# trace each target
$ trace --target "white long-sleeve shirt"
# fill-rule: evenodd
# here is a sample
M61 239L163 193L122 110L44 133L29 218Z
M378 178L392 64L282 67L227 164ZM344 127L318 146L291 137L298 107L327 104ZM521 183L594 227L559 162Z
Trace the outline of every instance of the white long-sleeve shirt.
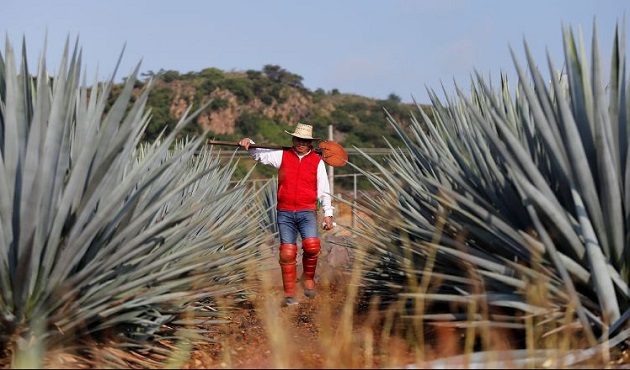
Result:
M334 207L332 207L330 193L330 186L324 162L323 160L319 162L317 170L317 196L326 217L333 216ZM248 151L252 158L262 164L279 168L281 164L284 150L254 148L248 149ZM307 154L311 151L303 155L298 155L300 160Z

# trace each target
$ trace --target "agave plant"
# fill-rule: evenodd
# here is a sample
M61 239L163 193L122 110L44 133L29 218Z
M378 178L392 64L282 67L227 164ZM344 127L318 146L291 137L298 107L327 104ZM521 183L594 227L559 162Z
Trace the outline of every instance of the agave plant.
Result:
M413 116L408 128L388 117L406 143L382 164L366 155L379 169L380 175L365 173L383 196L359 204L371 218L354 231L362 239L355 247L367 245L368 267L363 284L366 292L391 299L406 299L409 304L407 314L425 323L435 320L450 320L473 329L483 325L524 330L523 340L518 346L539 349L544 338L577 330L582 346L605 351L626 341L630 334L627 322L630 315L629 263L630 233L630 182L628 98L625 70L625 29L615 28L609 81L604 83L596 28L593 24L592 55L586 58L584 45L569 26L563 28L565 63L561 72L548 57L551 78L544 78L524 41L529 74L512 54L519 80L515 95L511 93L506 76L502 75L500 89L496 89L477 74L468 96L458 88L456 98L446 98L445 104L430 90L434 120L419 109L422 121ZM594 355L594 350L562 356L565 365L574 364ZM532 352L513 352L514 357L539 366L547 355L532 356Z
M126 80L122 91L110 108L107 103L114 79L87 87L80 79L81 52L76 43L71 56L68 41L57 74L51 78L46 72L45 56L41 56L37 76L30 75L23 43L21 66L17 71L13 48L7 39L5 57L0 55L0 298L0 339L12 359L35 343L45 351L57 348L95 354L87 339L113 340L112 350L123 349L117 357L103 356L101 366L130 366L131 361L144 367L160 366L148 360L148 354L168 355L169 351L157 344L168 340L207 340L213 337L198 334L198 322L216 323L216 299L247 288L243 281L256 247L265 236L261 231L261 202L254 201L255 194L242 183L229 184L234 166L222 165L212 151L202 147L204 137L183 141L176 139L178 133L196 114L187 112L172 132L153 143L142 143L142 136L151 116L146 104L153 82L138 94L133 90L139 65Z

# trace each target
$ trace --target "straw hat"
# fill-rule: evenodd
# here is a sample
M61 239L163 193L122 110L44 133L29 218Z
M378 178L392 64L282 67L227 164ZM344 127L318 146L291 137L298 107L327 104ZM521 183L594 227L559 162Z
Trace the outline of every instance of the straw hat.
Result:
M311 140L320 140L319 138L315 138L312 136L313 132L313 127L310 125L305 124L301 123L297 123L295 130L296 131L292 133L285 130L285 133L299 138Z

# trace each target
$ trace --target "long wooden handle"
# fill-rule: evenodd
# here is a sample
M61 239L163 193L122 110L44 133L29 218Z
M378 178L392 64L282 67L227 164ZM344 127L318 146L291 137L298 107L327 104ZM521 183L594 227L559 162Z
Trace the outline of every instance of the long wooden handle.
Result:
M322 156L323 161L327 164L336 167L340 167L345 165L348 159L347 154L343 148L337 143L330 141L324 141L319 144L319 148L314 149L314 152ZM274 149L290 149L290 147L279 146L277 145L251 144L249 148ZM218 145L235 146L240 147L239 143L237 142L220 141L208 140L207 145Z
M290 147L285 147L277 145L256 144L252 144L248 147L252 148L271 149L287 149ZM239 143L237 142L219 141L208 140L207 143L209 145L216 145L235 146L240 147Z

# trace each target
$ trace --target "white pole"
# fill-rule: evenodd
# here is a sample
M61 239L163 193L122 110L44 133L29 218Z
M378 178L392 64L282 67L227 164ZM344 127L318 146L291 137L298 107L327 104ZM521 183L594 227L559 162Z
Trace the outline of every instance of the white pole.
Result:
M352 217L352 227L355 228L356 226L356 212L357 190L357 176L356 172L353 176L354 177L353 194L353 198Z
M329 165L328 167L328 171L330 190L330 194L334 196L334 167ZM329 125L328 128L328 140L330 141L334 141L333 138L333 125Z

